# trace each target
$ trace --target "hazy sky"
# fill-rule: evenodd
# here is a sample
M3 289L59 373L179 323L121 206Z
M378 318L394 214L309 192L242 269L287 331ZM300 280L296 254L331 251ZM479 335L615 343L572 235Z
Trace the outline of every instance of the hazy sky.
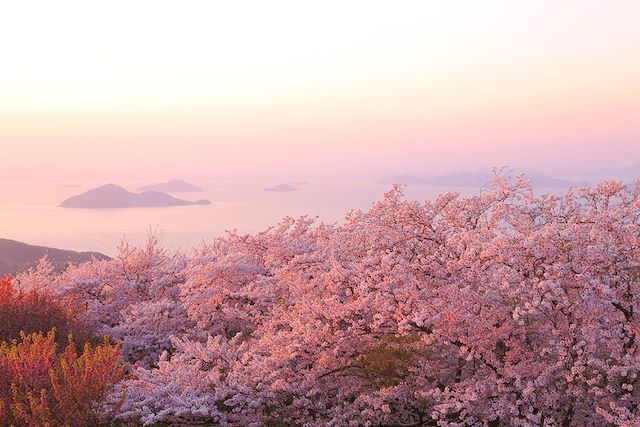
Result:
M625 165L640 162L640 0L490 1L252 1L20 1L2 2L0 10L0 176L17 179L37 171L51 177L172 177L291 176L334 174L359 175L453 169L510 163L543 169Z

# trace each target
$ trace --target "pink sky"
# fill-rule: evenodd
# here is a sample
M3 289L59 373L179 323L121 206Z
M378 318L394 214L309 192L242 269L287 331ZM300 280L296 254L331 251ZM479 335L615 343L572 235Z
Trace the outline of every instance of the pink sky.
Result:
M494 2L324 2L313 7L296 2L217 4L209 2L110 2L108 6L69 1L34 8L25 1L10 5L0 19L0 38L13 41L0 59L0 143L5 167L0 175L13 180L38 173L61 178L127 176L184 177L301 176L336 174L357 175L438 171L508 164L545 170L626 166L640 161L640 4L636 1Z

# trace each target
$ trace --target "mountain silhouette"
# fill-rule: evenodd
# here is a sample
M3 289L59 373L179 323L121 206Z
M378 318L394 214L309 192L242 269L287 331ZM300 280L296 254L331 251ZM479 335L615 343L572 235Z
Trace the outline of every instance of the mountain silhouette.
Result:
M166 193L155 191L147 191L140 193L134 193L113 184L108 184L64 200L59 207L72 208L95 209L124 208L139 207L161 207L195 205L208 205L212 204L208 200L188 201L176 198Z

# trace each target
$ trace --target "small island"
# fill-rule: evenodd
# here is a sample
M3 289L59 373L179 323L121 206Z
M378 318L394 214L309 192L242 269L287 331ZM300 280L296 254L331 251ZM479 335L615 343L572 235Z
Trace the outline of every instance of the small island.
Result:
M209 200L188 201L176 198L166 193L155 191L147 191L140 193L134 193L113 184L107 184L105 185L88 191L79 195L74 196L63 201L59 206L66 208L99 209L127 208L138 207L162 207L196 205L211 205Z
M428 179L417 176L405 174L401 175L394 175L381 178L376 181L378 184L389 185L397 184L406 185L426 186L429 185Z
M484 173L480 172L458 172L438 176L429 179L429 184L433 186L447 186L470 187L481 187L491 182L495 174L488 172ZM524 173L525 179L530 180L534 186L538 187L559 188L566 188L577 185L584 185L587 183L579 183L559 178L548 176L536 172L528 171Z
M137 191L143 192L148 191L156 191L168 193L197 192L201 192L205 190L200 187L187 182L182 180L172 180L167 182L153 184L137 188Z
M424 177L412 175L398 175L381 178L377 182L385 185L396 184L420 186L447 187L472 187L479 188L484 186L492 181L495 175L491 172L453 172L447 174L429 177ZM526 172L525 178L531 180L532 184L537 187L562 188L578 185L588 185L584 182L575 182L563 179L548 176L534 172Z
M280 184L273 187L270 187L264 188L264 191L269 192L289 192L298 191L298 188L295 187L289 184Z

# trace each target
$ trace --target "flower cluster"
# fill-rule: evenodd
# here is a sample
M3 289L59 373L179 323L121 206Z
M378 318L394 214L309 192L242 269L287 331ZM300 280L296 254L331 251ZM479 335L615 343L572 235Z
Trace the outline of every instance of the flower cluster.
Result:
M107 403L124 422L143 423L246 425L440 425L589 426L640 424L640 352L640 180L633 186L610 182L557 196L535 194L524 177L514 178L498 173L490 187L475 197L448 192L423 203L405 199L399 186L395 186L367 211L352 211L341 224L316 224L308 218L285 218L280 224L256 235L227 234L189 256L165 253L153 238L145 248L132 249L125 245L115 260L90 262L57 274L36 270L16 278L21 287L45 287L83 312L83 321L115 340L120 340L133 375L118 384Z

